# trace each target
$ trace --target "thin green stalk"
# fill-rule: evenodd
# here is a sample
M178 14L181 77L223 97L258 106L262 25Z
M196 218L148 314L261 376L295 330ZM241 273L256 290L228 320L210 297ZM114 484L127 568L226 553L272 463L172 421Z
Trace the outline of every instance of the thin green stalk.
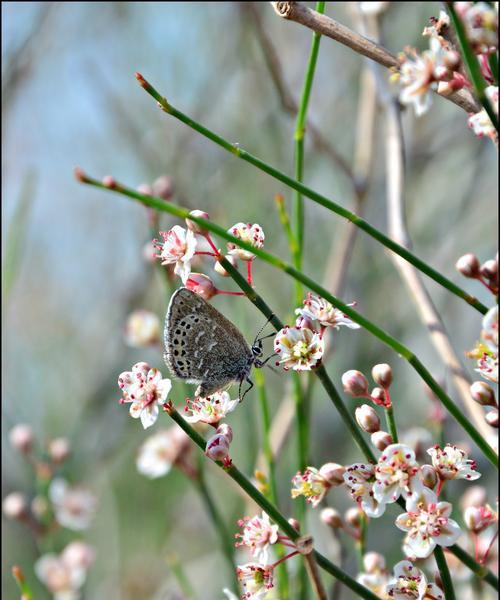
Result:
M250 251L263 260L302 282L310 289L318 294L337 308L407 360L439 399L448 411L469 435L491 463L498 469L498 457L491 447L434 379L430 373L412 351L396 339L350 307L339 300L328 291L303 273L276 256L234 237L223 228L210 221L190 215L187 209L180 207L156 197L144 195L135 190L114 182L112 186L106 185L88 176L77 170L76 175L79 181L104 189L111 190L139 201L145 205L167 212L181 218L187 218L201 225L206 229L239 246ZM273 314L271 310L267 305L232 265L226 261L222 264L250 300L265 316L269 317L273 325L279 330L282 326L281 322Z
M278 499L277 484L275 470L275 462L272 450L270 436L271 422L267 397L265 386L265 380L264 375L261 370L255 370L255 377L262 417L263 443L263 453L267 464L269 488L268 495L271 501L274 505L278 505ZM277 577L279 597L285 600L289 599L289 579L287 566L284 561L278 566ZM277 549L277 554L279 559L284 557L286 553L285 547L279 545Z
M184 600L196 600L196 595L194 590L189 579L186 574L181 563L176 555L169 555L167 558L167 564L172 572L182 592Z
M246 151L237 144L232 144L178 110L167 102L140 74L136 74L139 83L159 104L160 108L166 113L179 120L237 157L251 164L305 196L351 222L383 245L403 258L449 291L467 302L482 314L486 314L488 309L474 297L469 294L401 245L397 243L369 224L360 217L301 183L293 179Z
M445 555L441 546L437 545L434 551L434 555L440 574L445 596L445 600L456 600L453 584L449 569L447 564Z
M277 208L279 217L284 231L286 235L290 251L292 256L297 252L297 241L292 230L289 217L284 204L284 198L281 194L275 195L275 201Z
M494 85L498 85L498 72L499 68L498 57L497 52L492 52L489 56L488 62L493 76L494 81Z
M22 595L23 600L32 600L33 596L30 588L27 582L26 582L24 574L20 566L16 565L12 567L12 574L17 584Z
M488 568L474 560L466 551L456 544L448 548L458 559L480 578L486 582L497 591L499 588L499 584L498 577L491 572Z
M398 435L396 423L394 416L393 407L392 405L385 408L385 412L386 422L391 436L394 443L398 443Z
M300 182L303 182L304 160L304 142L308 107L317 60L319 49L321 34L314 32L312 38L312 42L299 105L296 122L294 135L295 153L294 151L295 174L295 179ZM297 269L301 269L302 265L304 238L305 222L303 197L299 190L295 190L294 197L294 226L295 236L297 240L297 247L293 259L294 265ZM301 284L297 282L296 289L296 300L300 303L302 296L302 288ZM325 2L316 2L316 11L321 14L324 12Z
M219 537L220 545L233 578L234 591L237 592L239 588L239 583L236 574L236 565L234 559L234 548L231 537L222 518L221 517L206 483L204 476L204 470L200 460L199 476L194 481L202 498Z
M358 567L358 571L360 572L364 571L364 561L363 561L366 548L366 538L367 520L363 514L361 514L361 518L359 532L359 539L355 542L356 548Z
M456 12L453 3L447 0L446 4L454 27L456 32L458 41L462 52L462 56L471 82L472 82L476 96L483 106L496 130L498 131L498 118L490 101L487 97L485 91L488 85L482 75L479 63L477 57L472 49L466 34L465 28L462 21Z
M233 463L230 467L224 467L221 462L216 462L255 502L278 526L292 541L296 541L301 537L300 533L296 530L280 512L251 482ZM330 561L320 553L315 550L313 552L315 560L319 566L339 580L362 598L369 600L378 600L377 596L367 588L363 586L336 565ZM168 411L169 416L176 422L203 452L205 449L206 443L202 436L192 428L178 412L173 408Z

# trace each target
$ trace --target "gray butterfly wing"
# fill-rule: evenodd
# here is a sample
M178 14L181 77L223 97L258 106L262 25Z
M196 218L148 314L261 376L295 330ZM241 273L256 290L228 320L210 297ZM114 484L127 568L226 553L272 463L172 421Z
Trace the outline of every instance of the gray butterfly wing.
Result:
M173 294L167 311L164 338L165 348L164 359L172 375L188 382L200 384L195 394L204 397L228 386L233 382L242 381L249 375L253 361L252 351L239 330L218 311L199 296L185 288L181 288Z

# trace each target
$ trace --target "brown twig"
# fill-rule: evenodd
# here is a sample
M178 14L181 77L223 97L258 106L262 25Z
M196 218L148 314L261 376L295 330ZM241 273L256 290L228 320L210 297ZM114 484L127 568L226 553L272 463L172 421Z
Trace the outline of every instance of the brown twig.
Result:
M271 2L276 13L283 18L296 22L323 35L341 43L362 55L389 69L399 69L400 64L398 58L382 46L363 36L325 15L319 13L297 2ZM480 108L479 104L467 90L463 89L449 95L441 96L453 102L468 112L478 112Z

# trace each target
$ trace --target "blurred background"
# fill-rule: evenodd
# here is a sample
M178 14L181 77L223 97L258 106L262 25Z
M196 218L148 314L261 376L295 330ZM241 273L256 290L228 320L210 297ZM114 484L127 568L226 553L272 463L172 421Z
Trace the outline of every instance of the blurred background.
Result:
M133 188L167 174L174 187L173 202L209 212L212 220L227 228L240 221L261 223L266 235L266 249L288 259L288 250L273 198L281 192L290 208L292 193L270 177L231 156L159 110L134 80L138 70L177 108L285 172L293 174L294 115L283 106L269 72L263 35L276 51L281 77L291 98L298 102L311 41L311 31L277 17L268 3L3 2L2 7L2 185L3 325L2 400L3 496L15 490L34 496L33 469L9 444L7 434L16 423L30 424L39 443L65 435L73 449L61 472L68 481L88 486L98 497L98 511L89 529L78 536L64 529L55 532L48 547L36 543L21 523L3 519L2 589L8 599L18 597L9 568L21 564L37 599L50 597L32 571L41 551L60 551L70 539L85 539L97 552L83 592L84 598L181 598L178 583L165 557L177 555L199 598L220 599L230 579L211 520L193 484L175 468L165 477L152 481L137 473L134 456L146 433L118 402L117 376L142 359L168 374L160 348L129 348L123 334L127 316L137 307L155 312L162 321L170 295L178 284L144 259L143 248L151 237L147 210L125 198L76 183L72 171L77 164L98 180L106 174ZM478 284L463 279L454 269L456 258L471 250L483 261L493 257L497 248L496 151L489 139L478 140L466 126L466 114L451 102L435 97L431 111L417 121L411 109L403 114L407 168L405 195L408 225L416 254L491 306L491 297ZM383 248L362 233L356 238L340 296L346 302L357 301L358 311L411 347L456 400L455 390L396 269ZM310 120L348 165L353 164L362 57L328 39L322 40L310 104ZM393 398L399 427L428 426L432 401L411 367L364 330L334 332L325 364L335 384L348 368L369 373L373 363L389 362L394 370ZM347 225L333 214L306 200L306 273L318 281L331 281ZM312 393L311 464L355 462L362 458L318 384ZM439 3L392 2L382 18L383 44L395 54L408 44L423 49L428 44L420 34L429 17L439 13ZM306 135L305 183L349 209L358 208L350 180L335 161ZM426 283L460 357L478 340L482 317L427 278ZM235 433L231 457L248 475L252 475L259 447L260 415L255 390L228 419ZM374 163L364 206L366 220L387 231L384 122L379 108L375 115ZM282 319L289 322L294 306L293 281L256 260L254 267L255 286ZM220 471L208 464L207 481L232 535L237 530L236 519L254 513ZM251 304L238 297L217 297L212 301L251 341L265 320ZM297 468L294 423L278 458L280 506L288 516L294 512L289 483ZM371 522L367 547L385 553L390 566L400 558L400 533L383 519ZM319 550L338 563L339 546L310 509L307 523ZM291 376L265 373L273 416L290 393ZM353 3L327 3L326 13L353 28ZM327 503L343 511L352 504L344 490L333 490ZM210 261L199 263L194 270L211 274L222 289L236 289L232 282L214 275ZM462 442L462 432L446 422L445 440ZM346 541L345 568L357 573L352 546ZM486 486L490 468L473 448ZM184 223L162 214L160 229ZM181 407L185 391L174 384L173 397ZM155 429L171 425L163 415ZM461 482L453 482L453 492L461 493ZM474 364L464 358L472 378ZM352 411L356 403L343 395Z

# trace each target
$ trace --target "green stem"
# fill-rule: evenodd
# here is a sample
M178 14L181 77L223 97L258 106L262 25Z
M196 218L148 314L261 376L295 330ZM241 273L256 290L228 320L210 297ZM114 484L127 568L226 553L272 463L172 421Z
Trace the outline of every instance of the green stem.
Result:
M200 461L199 477L194 480L217 532L219 537L221 548L225 557L232 574L233 580L234 591L237 592L239 588L239 583L236 574L236 565L234 561L234 548L231 537L222 518L221 518L211 494L205 481L203 466Z
M363 513L361 515L361 519L359 531L359 538L356 542L356 548L358 564L358 571L360 572L364 571L364 562L363 560L366 548L366 535L367 521Z
M443 585L445 596L445 600L456 600L455 594L451 577L450 573L443 550L441 546L437 545L434 551L434 555L441 577L441 581Z
M483 106L496 130L498 131L498 118L490 101L487 97L485 91L488 86L487 82L483 78L478 60L467 38L466 32L462 21L456 12L453 3L447 0L446 4L457 35L458 41L462 52L462 56L470 79L474 87L475 94Z
M277 484L275 470L275 463L271 445L270 434L271 422L267 397L265 386L265 380L264 375L261 370L255 370L255 378L261 410L262 419L263 441L263 452L267 464L268 474L269 490L268 494L271 501L274 505L278 505L278 499ZM279 597L286 600L290 597L288 571L285 561L278 566L278 587ZM277 550L277 554L279 559L283 558L287 552L283 546L278 545Z
M499 584L498 577L491 572L488 568L474 560L466 551L456 544L455 544L447 549L451 552L465 565L480 578L486 582L497 591L499 588Z
M115 181L112 186L108 186L84 174L79 170L75 173L79 181L107 190L111 190L139 201L145 205L167 212L181 218L187 218L201 225L206 229L235 244L250 251L263 260L302 282L310 289L318 294L391 348L408 361L455 419L470 436L486 457L494 466L498 469L498 457L486 441L434 379L430 373L412 351L403 344L350 307L339 300L329 292L306 275L278 257L239 239L234 237L223 228L210 221L190 215L190 211L156 197L144 195ZM228 261L224 260L222 264L249 299L265 316L269 317L272 324L278 329L282 328L281 322L262 299L241 275Z
M24 600L32 600L33 596L30 588L28 584L25 579L24 573L20 567L16 565L12 567L12 574L18 586Z
M292 541L296 541L301 537L300 533L296 530L271 502L266 498L236 466L224 467L222 463L216 462L250 497L267 514ZM367 588L363 586L336 565L314 549L313 553L316 561L319 566L339 580L362 598L369 600L378 600L377 596ZM168 410L169 416L176 422L203 452L205 449L206 443L202 436L191 427L175 409Z
M387 425L393 441L393 443L398 443L398 435L395 418L394 419L393 405L385 408L385 413Z
M488 59L490 67L494 80L494 85L498 86L498 68L499 70L498 57L497 52L493 52L489 55L489 59Z
M181 590L184 598L187 600L195 600L196 595L192 586L185 572L181 563L175 555L171 555L167 557L167 563L170 569L174 575Z
M159 104L161 109L168 114L179 120L237 157L249 163L324 207L353 223L357 227L400 256L452 293L464 300L482 314L486 314L488 309L474 297L469 294L401 245L397 243L369 224L360 217L301 183L293 179L246 151L237 144L233 144L224 139L172 106L140 75L136 74L139 83Z

